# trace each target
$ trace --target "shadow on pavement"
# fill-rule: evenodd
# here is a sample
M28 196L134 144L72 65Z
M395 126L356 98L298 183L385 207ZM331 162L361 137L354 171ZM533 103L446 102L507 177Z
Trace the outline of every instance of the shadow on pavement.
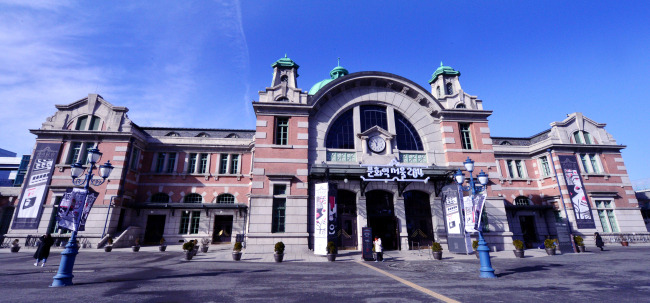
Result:
M543 265L527 266L510 269L505 272L497 274L498 277L501 277L516 273L521 273L532 272L550 270L551 267L561 267L564 265L558 264L550 264L546 265Z

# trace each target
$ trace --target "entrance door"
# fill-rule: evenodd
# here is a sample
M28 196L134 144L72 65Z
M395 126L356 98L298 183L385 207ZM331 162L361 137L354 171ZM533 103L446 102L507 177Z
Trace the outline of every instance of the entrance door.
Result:
M212 241L216 243L227 243L231 242L231 238L233 222L233 216L228 216L216 215L215 220L213 233L213 237Z
M520 216L519 218L520 224L526 248L533 248L534 243L538 242L538 238L535 223L534 216Z
M418 249L421 247L430 247L434 239L433 227L429 197L428 193L417 191L408 191L403 194L404 197L405 211L409 244L409 249Z
M337 204L338 218L340 218L340 224L338 232L337 230L338 239L340 239L340 243L336 243L342 248L346 248L357 249L357 222L356 199L356 193L345 190L339 190L337 193L337 198L336 202Z
M163 236L164 232L166 216L164 215L148 215L144 238L144 244L158 244Z
M341 228L341 233L340 237L341 241L341 247L346 248L356 248L357 244L357 227L356 229L357 223L356 216L342 215L341 220L342 225Z
M394 250L399 249L399 237L397 231L397 219L394 214L393 195L387 191L375 190L366 193L366 204L368 216L368 226L372 228L373 237L379 237L382 239L382 243L384 250Z

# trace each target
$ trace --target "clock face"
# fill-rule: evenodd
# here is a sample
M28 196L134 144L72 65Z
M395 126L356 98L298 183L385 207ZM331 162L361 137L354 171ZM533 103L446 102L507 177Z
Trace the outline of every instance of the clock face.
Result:
M385 148L386 147L386 143L384 139L378 136L372 136L374 137L370 137L368 141L368 145L371 151L378 153L382 152Z

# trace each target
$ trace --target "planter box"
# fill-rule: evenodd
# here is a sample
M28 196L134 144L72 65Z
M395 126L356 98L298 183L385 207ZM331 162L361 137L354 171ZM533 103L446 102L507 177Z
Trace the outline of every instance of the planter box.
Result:
M335 254L327 254L327 257L328 261L333 262L335 261L337 255Z
M547 255L556 255L556 249L554 248L546 248Z
M11 248L11 252L14 253L20 252L19 251L21 247L19 246L12 246Z
M274 256L275 263L276 262L282 262L283 260L283 256L284 256L283 252L282 254L275 253Z
M442 258L442 251L436 252L435 250L433 253L432 251L434 259L437 260L441 260Z
M166 251L167 245L163 245L159 246L159 251L162 252Z
M111 252L113 247L111 246L105 246L104 248L105 252Z
M189 261L190 260L193 258L194 254L194 250L189 250L191 251L186 251L185 254L185 260Z
M514 250L514 253L517 258L524 258L524 250Z
M138 252L140 250L140 246L132 246L132 251L134 252Z
M207 253L207 252L209 248L209 246L207 245L203 245L202 247L201 245L201 250L203 253Z
M233 251L232 253L232 257L234 261L240 261L241 259L242 254L241 252L237 252Z

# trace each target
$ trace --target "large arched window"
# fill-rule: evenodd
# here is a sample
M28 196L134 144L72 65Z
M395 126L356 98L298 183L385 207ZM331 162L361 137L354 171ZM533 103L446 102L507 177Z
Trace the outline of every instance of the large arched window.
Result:
M193 194L186 195L184 199L184 203L202 203L203 199L201 195L195 193L191 193Z
M351 109L341 115L332 125L328 133L326 143L326 148L350 149L354 149L354 141L353 118L353 110Z
M397 135L396 138L397 148L400 150L423 150L423 148L420 137L415 129L409 121L403 116L399 112L395 111L395 126Z
M168 194L164 193L158 193L151 196L151 202L158 203L168 203L170 198Z
M361 131L363 132L375 126L378 126L388 131L386 113L386 108L381 106L370 105L360 106Z
M217 203L230 204L236 203L235 202L235 197L231 194L220 194L217 199Z

